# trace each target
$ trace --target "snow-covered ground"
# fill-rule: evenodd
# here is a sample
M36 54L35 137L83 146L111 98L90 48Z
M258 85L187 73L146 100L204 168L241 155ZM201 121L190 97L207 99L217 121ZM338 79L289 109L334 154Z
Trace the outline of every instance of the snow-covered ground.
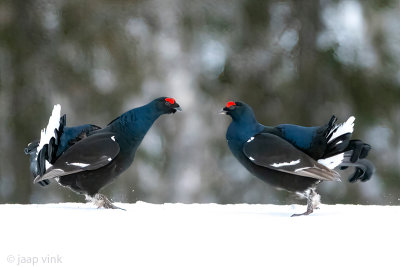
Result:
M305 206L250 205L184 204L170 204L158 205L139 202L135 204L116 204L128 211L97 209L90 204L71 203L38 205L0 205L0 266L113 266L117 267L130 266L250 266L384 266L400 266L399 244L400 240L400 206L390 206L322 205L320 210L309 216L290 218L291 214L305 211Z

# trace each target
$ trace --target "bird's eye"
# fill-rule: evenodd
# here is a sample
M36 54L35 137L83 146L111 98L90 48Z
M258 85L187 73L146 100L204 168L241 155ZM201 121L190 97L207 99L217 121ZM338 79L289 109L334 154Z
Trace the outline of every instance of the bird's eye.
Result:
M175 99L173 98L167 98L165 99L167 106L168 104L168 103L172 105L175 103Z

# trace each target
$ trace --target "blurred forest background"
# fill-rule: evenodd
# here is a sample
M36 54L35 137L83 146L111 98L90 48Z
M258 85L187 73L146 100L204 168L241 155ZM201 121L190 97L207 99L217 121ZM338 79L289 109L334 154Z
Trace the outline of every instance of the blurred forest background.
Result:
M350 184L347 180L348 172L343 173L343 183L323 183L319 187L323 203L400 204L400 1L396 0L306 0L302 1L214 0L193 1L177 0L119 1L39 0L1 0L0 9L0 203L44 203L66 201L84 201L82 197L54 183L46 188L32 184L27 156L23 152L25 146L40 135L40 130L45 127L54 104L60 103L67 116L67 126L92 123L102 127L125 111L144 104L159 96L174 96L185 112L160 118L149 132L138 151L134 164L118 180L103 191L115 201L129 202L142 201L154 203L174 202L261 203L287 204L297 200L288 193L278 191L251 176L232 156L225 141L225 133L231 119L217 113L230 100L241 100L253 106L259 121L266 125L289 123L309 126L326 124L333 113L342 121L352 115L356 115L356 129L353 137L361 139L374 146L369 158L376 164L377 172L369 182Z

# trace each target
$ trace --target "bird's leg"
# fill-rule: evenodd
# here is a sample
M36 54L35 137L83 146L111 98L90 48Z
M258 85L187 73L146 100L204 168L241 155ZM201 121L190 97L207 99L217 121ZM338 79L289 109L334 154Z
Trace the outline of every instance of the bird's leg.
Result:
M104 207L102 208L109 209L120 209L125 210L125 209L115 206L105 195L98 193L94 195L95 196L90 198L90 199L93 203L94 204L99 208Z
M294 214L290 217L292 217L307 215L313 213L314 209L318 209L319 208L318 206L320 203L320 195L317 193L316 192L315 188L311 188L311 189L306 190L305 194L307 199L307 208L306 212L298 214Z

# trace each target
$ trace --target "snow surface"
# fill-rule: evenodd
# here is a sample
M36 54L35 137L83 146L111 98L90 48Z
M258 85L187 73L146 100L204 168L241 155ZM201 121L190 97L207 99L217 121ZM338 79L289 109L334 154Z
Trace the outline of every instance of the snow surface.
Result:
M96 209L92 204L71 203L36 205L20 205L10 204L0 205L0 266L139 266L275 266L400 266L399 248L400 206L390 206L321 205L321 209L309 216L290 218L291 214L305 211L305 206L251 205L246 204L230 205L206 204L165 204L161 205L139 202L135 204L116 204L128 211Z

